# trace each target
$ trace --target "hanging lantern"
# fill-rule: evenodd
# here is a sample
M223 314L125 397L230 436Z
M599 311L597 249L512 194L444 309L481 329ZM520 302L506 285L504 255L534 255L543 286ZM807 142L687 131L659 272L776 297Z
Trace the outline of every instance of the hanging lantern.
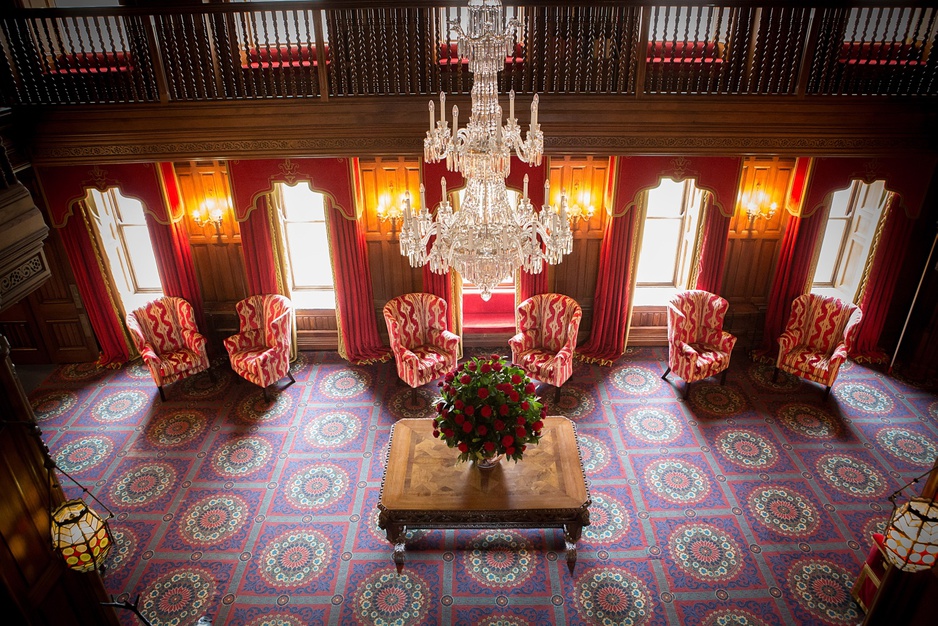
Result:
M56 507L52 514L51 534L54 549L61 553L68 567L79 572L87 572L100 567L104 562L113 542L108 523L80 499L71 499Z
M914 498L895 509L886 530L885 544L888 559L902 571L919 571L932 568L938 558L938 504L932 499Z

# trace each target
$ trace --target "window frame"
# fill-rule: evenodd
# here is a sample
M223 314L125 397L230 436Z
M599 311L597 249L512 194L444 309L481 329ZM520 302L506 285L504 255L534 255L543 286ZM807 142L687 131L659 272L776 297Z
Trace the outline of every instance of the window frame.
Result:
M331 246L329 239L327 212L330 206L329 196L312 188L309 181L299 180L292 186L284 182L275 183L274 191L271 196L275 205L280 224L280 236L284 252L285 272L290 282L290 292L291 298L298 309L334 311L336 307L335 301L336 297L335 278ZM290 245L290 224L316 224L322 223L325 235L324 249L326 250L326 260L329 266L332 279L331 285L299 286L294 270L294 252ZM287 204L284 187L294 187L305 184L310 193L320 196L322 200L322 220L313 219L303 220L288 219ZM316 306L305 306L311 302L308 298L316 300ZM318 306L325 301L331 302L331 306Z

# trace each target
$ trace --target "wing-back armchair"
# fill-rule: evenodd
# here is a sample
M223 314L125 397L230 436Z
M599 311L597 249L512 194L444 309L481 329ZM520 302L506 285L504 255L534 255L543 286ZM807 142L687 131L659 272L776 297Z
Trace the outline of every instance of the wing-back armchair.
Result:
M224 344L229 356L232 369L243 378L263 388L265 399L269 402L268 386L287 376L295 384L295 380L289 369L291 345L293 305L284 295L252 295L235 305L240 323L240 332L224 340Z
M556 387L556 396L560 394L560 388L572 374L573 358L582 311L577 302L566 295L550 293L532 296L517 307L518 334L509 339L513 362L526 371L529 376Z
M209 369L209 361L206 350L206 338L198 332L192 307L186 300L176 297L162 297L127 314L126 323L133 341L159 390L161 399L165 401L164 386L186 377Z
M725 383L726 373L737 338L723 330L724 319L728 308L728 302L720 296L701 290L689 290L676 294L670 301L668 307L668 340L669 350L668 367L661 378L665 378L672 371L685 381L684 396L686 397L690 383L712 376L722 372L721 384Z
M774 379L780 370L821 384L826 386L825 397L828 395L855 336L863 312L856 306L842 301L838 298L809 293L795 298L792 304L790 316L784 331L778 340L779 350Z
M393 298L384 306L383 313L387 325L390 343L400 379L415 389L455 369L459 350L459 337L446 329L447 305L443 299L429 293L410 293Z

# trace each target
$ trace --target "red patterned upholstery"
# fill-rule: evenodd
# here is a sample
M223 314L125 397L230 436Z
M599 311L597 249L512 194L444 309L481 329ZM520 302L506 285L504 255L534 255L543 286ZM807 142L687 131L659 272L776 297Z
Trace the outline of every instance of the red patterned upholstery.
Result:
M785 332L779 337L779 351L776 368L827 386L828 392L836 378L840 367L847 356L848 347L852 342L862 316L859 308L836 298L812 294L806 294L794 299Z
M289 374L289 359L290 355L293 305L289 299L281 295L255 295L242 300L235 306L240 322L240 332L224 340L224 345L228 353L232 369L245 379L265 389Z
M446 329L447 305L443 299L429 293L411 293L394 298L385 305L383 312L388 329L390 343L395 359L399 377L413 388L421 386L455 369L458 357L459 337Z
M737 338L723 330L723 323L728 307L727 301L720 296L701 290L689 290L677 294L670 300L668 308L668 332L669 352L668 369L664 376L671 370L688 384L724 372L729 366L731 357Z
M509 339L513 362L521 367L531 377L559 388L572 374L573 358L582 311L577 302L566 295L547 293L533 296L520 304L517 309L519 333Z
M186 300L176 297L163 297L133 311L127 315L127 326L136 347L160 391L160 396L164 397L163 386L208 369L209 365L206 349L206 339L198 332L192 307Z

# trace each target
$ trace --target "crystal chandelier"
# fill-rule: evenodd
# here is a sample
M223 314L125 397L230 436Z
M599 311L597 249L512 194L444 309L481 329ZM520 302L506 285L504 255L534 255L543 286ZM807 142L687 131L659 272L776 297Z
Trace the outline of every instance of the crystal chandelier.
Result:
M435 120L434 101L429 102L430 128L424 141L426 162L436 162L445 158L448 170L460 172L465 181L465 191L458 210L454 210L447 196L445 178L442 182L442 199L434 217L425 203L424 189L421 184L421 205L415 209L405 202L400 242L402 255L407 256L413 268L429 263L431 271L442 274L453 268L465 279L479 287L483 300L488 300L494 287L522 267L529 273L540 273L544 261L554 265L571 251L573 241L564 198L556 210L548 204L549 183L545 183L545 203L538 214L527 196L528 179L525 175L523 193L516 209L512 209L505 182L509 174L512 149L522 162L540 165L543 154L543 135L537 123L538 95L532 101L530 127L523 140L514 111L514 91L509 92L509 119L502 125L502 109L498 101L497 72L503 68L506 54L514 55L514 34L519 25L516 19L509 20L506 28L500 0L470 0L468 33L455 20L449 25L457 33L458 57L468 59L468 68L473 74L470 117L466 128L458 129L458 106L452 108L452 130L445 118L445 93L440 94L440 120Z

